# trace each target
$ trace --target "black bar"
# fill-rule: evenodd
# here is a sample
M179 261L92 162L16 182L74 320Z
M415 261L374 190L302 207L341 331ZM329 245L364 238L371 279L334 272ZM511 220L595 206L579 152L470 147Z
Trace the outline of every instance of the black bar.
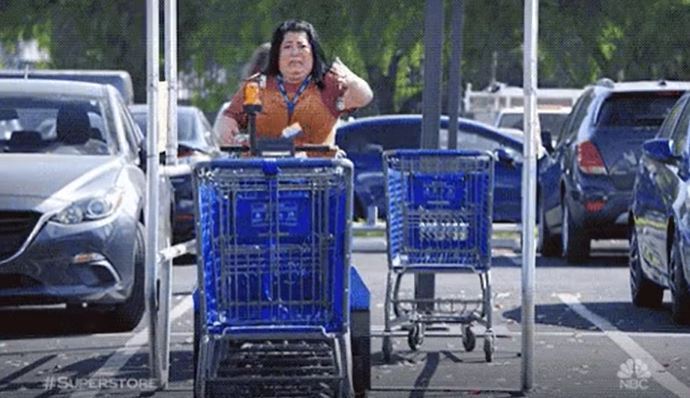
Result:
M439 134L441 110L441 92L442 62L443 31L444 21L442 0L427 0L425 8L424 43L425 47L424 54L424 86L422 96L423 101L422 138L422 148L435 149L439 147ZM420 274L415 274L415 298L424 299L433 299L435 295L435 281L434 274ZM419 305L420 310L433 310L433 305Z
M256 156L258 152L256 138L256 127L255 122L256 124L255 114L252 112L248 112L247 117L248 115L248 119L247 130L249 135L250 151L251 156Z
M452 4L451 31L452 50L449 65L448 92L448 106L447 113L449 118L448 133L448 149L457 149L458 116L461 112L460 108L461 104L461 92L462 82L461 65L463 46L464 5L464 0L455 0Z

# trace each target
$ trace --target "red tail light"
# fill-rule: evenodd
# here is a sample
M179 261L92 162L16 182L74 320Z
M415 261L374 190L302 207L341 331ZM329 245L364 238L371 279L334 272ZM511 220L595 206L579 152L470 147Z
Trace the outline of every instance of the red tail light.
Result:
M585 207L586 211L592 213L600 211L603 209L606 203L604 200L593 200L585 202Z
M607 173L605 164L596 146L590 141L586 141L577 145L577 157L578 165L581 171L586 174L603 175Z

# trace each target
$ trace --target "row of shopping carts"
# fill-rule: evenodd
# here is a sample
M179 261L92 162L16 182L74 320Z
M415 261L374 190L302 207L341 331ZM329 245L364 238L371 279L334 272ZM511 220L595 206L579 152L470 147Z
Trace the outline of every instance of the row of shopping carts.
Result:
M195 326L195 395L199 397L318 396L344 397L353 395L352 352L350 344L350 287L353 166L345 159L246 158L217 160L198 164L194 170L199 288ZM473 323L484 323L487 329L484 349L489 362L495 347L491 326L490 244L493 176L493 158L486 153L444 150L399 151L387 152L384 157L388 204L388 273L385 312L384 358L392 357L392 334L396 328L408 328L410 346L416 349L422 341L426 325L442 322L463 324L463 342L468 350L474 348ZM435 299L404 299L399 296L400 280L405 273L439 273L444 272L470 272L480 275L481 300Z

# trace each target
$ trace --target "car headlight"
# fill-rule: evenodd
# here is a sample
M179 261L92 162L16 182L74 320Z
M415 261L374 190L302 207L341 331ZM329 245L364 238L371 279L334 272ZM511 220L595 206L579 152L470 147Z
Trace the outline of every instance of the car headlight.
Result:
M124 191L117 188L109 191L103 195L96 196L80 200L72 204L52 217L52 220L62 224L75 224L87 221L91 221L101 219L109 216L114 213L122 201Z

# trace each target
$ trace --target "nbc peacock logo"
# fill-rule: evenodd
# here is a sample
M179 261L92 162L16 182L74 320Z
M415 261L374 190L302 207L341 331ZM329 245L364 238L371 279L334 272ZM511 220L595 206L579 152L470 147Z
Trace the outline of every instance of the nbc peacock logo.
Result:
M639 359L633 359L631 358L622 363L617 373L618 378L620 379L618 388L632 390L647 390L649 387L648 380L652 375L647 364L643 361Z

